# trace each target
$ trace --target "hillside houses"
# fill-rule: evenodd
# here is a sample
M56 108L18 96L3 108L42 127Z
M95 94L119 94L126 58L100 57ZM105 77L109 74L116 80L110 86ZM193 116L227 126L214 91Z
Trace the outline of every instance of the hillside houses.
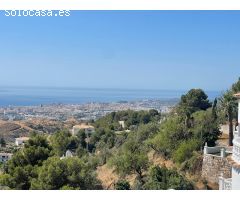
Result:
M15 140L15 144L16 146L20 146L27 142L29 139L29 137L19 137L21 138L16 138Z
M71 129L72 135L76 135L78 134L80 130L84 130L86 135L90 135L95 132L95 128L93 126L85 124L79 124L81 125L77 125L73 126L72 131Z
M0 163L4 163L11 159L11 158L13 154L9 153L0 153Z

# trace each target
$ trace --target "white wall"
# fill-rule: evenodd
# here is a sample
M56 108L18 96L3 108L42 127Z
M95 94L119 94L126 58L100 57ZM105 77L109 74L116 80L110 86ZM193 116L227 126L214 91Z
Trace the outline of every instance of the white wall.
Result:
M233 166L232 171L232 190L240 190L240 170L239 169L235 169Z
M240 98L238 101L238 121L240 124Z

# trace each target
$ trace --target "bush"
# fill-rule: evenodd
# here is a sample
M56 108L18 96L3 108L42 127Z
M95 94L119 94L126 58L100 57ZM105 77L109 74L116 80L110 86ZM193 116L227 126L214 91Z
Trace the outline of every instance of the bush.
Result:
M201 174L202 164L203 160L202 155L196 152L194 152L192 157L188 160L183 163L181 167L181 170L184 171L190 172L192 174Z
M192 157L194 151L198 149L199 149L200 144L198 140L194 139L190 139L192 140L188 140L181 143L177 149L173 154L173 159L176 163L180 164L187 160L188 159Z
M165 190L169 189L182 190L192 190L193 188L193 186L191 182L190 182L181 175L176 171L174 170L170 170L165 167L160 168L159 166L154 166L150 168L147 182L144 184L143 188L149 190Z
M125 180L119 180L115 185L115 189L118 190L130 190L130 186L129 182L128 182Z

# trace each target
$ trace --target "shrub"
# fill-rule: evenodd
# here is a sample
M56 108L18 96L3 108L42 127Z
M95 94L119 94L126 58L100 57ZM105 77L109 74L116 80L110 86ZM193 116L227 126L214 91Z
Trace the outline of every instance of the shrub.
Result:
M118 190L130 190L130 186L129 182L128 182L125 180L119 180L115 185L115 189Z
M173 154L173 160L177 163L181 164L182 163L188 159L192 157L194 151L198 149L199 149L199 145L200 145L199 141L195 139L190 139L192 140L188 140L181 143L177 149Z

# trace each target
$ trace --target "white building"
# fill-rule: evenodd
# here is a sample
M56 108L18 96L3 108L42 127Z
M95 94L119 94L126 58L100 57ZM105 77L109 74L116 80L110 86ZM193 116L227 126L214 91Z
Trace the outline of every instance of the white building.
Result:
M119 121L119 124L124 130L125 126L125 122L123 121Z
M11 158L13 154L7 153L0 153L0 163L4 163L11 159Z
M232 156L229 160L232 166L232 178L228 179L224 179L223 177L220 177L219 184L219 189L222 190L240 190L240 129L238 126L236 131L234 131L233 147L233 151ZM240 93L234 95L238 100L238 121L240 127Z
M66 155L64 155L60 158L61 160L66 158L70 158L73 157L73 153L69 150L67 150L65 154Z
M20 146L27 142L29 139L29 137L19 137L21 138L16 138L15 140L15 144L16 146Z
M86 134L86 135L90 135L95 132L95 128L93 126L85 124L79 124L81 125L77 125L73 126L72 131L72 135L76 135L78 134L80 130L84 130Z

